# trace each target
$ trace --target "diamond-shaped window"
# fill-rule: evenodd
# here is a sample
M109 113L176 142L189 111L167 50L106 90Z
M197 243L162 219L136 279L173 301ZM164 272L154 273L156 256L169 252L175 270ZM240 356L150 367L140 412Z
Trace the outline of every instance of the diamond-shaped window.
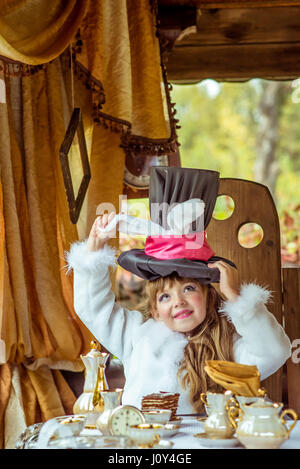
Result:
M60 159L65 187L69 208L70 219L73 224L76 224L78 220L82 206L87 190L91 176L90 168L83 125L81 112L80 108L74 108L65 136L60 148ZM75 141L76 135L77 137L83 172L83 176L78 191L76 198L75 196L74 185L72 179L69 161L69 156L70 150Z

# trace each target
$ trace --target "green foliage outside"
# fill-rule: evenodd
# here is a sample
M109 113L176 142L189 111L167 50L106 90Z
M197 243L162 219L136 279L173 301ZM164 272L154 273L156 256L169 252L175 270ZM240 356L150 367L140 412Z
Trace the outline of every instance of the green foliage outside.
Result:
M220 171L222 177L235 177L245 179L254 180L253 173L254 164L257 157L256 136L259 124L258 105L261 94L260 80L254 80L244 83L218 83L211 80L207 80L197 85L178 85L173 87L172 98L176 103L177 115L179 116L181 128L178 133L182 166L195 168L214 169ZM279 213L289 205L300 200L300 103L293 103L292 98L293 93L292 82L287 82L290 87L290 94L283 107L280 122L277 158L281 169L276 186L276 200Z
M263 80L256 79L243 83L219 83L212 80L207 80L195 85L173 85L172 99L176 104L177 114L181 127L178 131L180 146L181 163L183 167L219 170L221 177L232 177L250 180L254 180L254 164L259 157L256 138L260 123L259 104L263 90ZM281 110L276 151L276 159L279 165L280 171L276 181L274 197L280 219L283 262L292 262L300 265L300 242L299 238L300 220L300 95L300 83L292 82L285 82L286 96ZM226 209L223 203L219 207L219 218Z

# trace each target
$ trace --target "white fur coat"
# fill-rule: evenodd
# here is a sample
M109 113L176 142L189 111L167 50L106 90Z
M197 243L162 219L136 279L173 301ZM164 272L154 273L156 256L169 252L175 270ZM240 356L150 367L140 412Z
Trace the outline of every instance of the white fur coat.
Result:
M109 266L116 266L115 251L107 245L103 249L96 252L86 252L86 241L73 244L67 256L69 270L74 269L74 306L77 314L101 344L122 361L126 380L122 400L123 404L130 404L140 408L143 395L159 391L180 392L178 413L194 413L188 398L188 390L183 390L177 379L178 366L183 357L184 348L187 342L185 335L168 329L163 323L150 319L144 323L141 313L121 307L115 300L109 277ZM234 360L239 363L257 366L263 380L279 369L291 355L291 344L283 329L272 314L268 311L265 305L270 297L270 292L254 283L241 286L240 295L235 302L226 301L220 310L235 326L237 333L234 339Z

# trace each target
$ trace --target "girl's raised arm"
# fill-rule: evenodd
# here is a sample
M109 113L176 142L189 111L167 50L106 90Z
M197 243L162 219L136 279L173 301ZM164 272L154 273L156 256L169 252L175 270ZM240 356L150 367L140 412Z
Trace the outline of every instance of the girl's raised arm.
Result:
M68 269L74 271L74 307L77 315L101 344L122 361L124 357L131 353L133 336L137 327L143 322L142 314L137 311L130 311L117 303L115 298L110 279L110 267L116 268L116 251L105 242L112 237L111 233L99 234L98 226L103 228L114 218L103 215L104 219L96 218L87 241L74 243L67 255Z

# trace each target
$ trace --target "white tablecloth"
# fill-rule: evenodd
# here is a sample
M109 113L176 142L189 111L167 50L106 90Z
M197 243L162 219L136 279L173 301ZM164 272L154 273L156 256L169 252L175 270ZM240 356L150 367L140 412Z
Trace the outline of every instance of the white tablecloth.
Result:
M170 438L173 443L172 449L208 449L208 446L202 446L200 440L193 435L204 432L203 423L192 417L183 417L180 428L180 431L174 436ZM283 443L280 449L300 449L300 421L297 421L297 424L291 432L289 440ZM90 435L94 435L101 434L98 430L84 430L81 434ZM245 449L242 445L231 448L234 449Z

